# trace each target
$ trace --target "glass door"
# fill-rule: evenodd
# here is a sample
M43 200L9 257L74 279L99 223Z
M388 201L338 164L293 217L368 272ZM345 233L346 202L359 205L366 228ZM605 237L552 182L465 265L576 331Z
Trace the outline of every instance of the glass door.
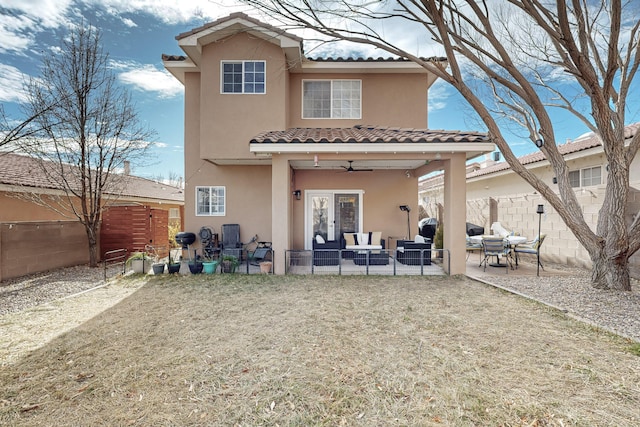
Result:
M335 193L334 196L334 216L335 224L334 239L338 240L343 232L360 232L360 224L359 211L360 199L359 194L350 193L348 194Z
M331 198L332 200L331 194L318 194L316 195L311 195L311 216L312 238L320 234L325 240L334 240L334 225Z
M305 242L306 249L311 249L311 241L316 235L320 235L326 240L339 240L343 232L360 232L362 212L361 205L362 191L356 191L343 192L333 191L315 191L309 190L305 192L306 196L306 214L305 223L306 235Z

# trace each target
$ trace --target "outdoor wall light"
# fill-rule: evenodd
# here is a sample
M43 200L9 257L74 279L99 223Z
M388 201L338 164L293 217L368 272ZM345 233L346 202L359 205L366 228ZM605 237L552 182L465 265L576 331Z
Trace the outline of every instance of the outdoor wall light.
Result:
M295 196L296 200L300 200L301 198L301 190L296 190L291 193Z
M535 145L539 148L541 148L544 144L544 140L540 138L536 140L535 141Z
M405 175L407 178L411 178L411 172L408 170L405 171Z

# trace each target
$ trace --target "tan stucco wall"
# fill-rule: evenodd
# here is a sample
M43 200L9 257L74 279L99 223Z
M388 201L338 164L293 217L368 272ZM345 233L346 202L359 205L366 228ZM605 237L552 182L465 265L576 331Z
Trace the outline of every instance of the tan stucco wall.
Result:
M241 240L246 243L257 233L260 240L271 242L271 166L218 166L207 163L203 163L188 180L185 187L185 231L197 233L202 226L212 227L216 233L220 233L223 224L234 223L240 224ZM226 216L195 216L195 192L197 186L224 186L226 191Z
M363 190L363 231L382 231L384 240L390 237L404 237L407 233L407 226L406 213L399 209L400 205L406 204L411 207L410 218L411 231L412 235L417 233L417 205L415 196L417 192L417 178L407 179L403 172L398 170L382 170L348 174L337 170L332 171L296 170L295 175L295 187L303 190L301 200L293 202L293 249L304 249L304 190Z
M200 97L200 131L201 139L200 154L202 158L221 159L254 158L249 152L249 140L263 130L286 129L286 99L287 77L288 73L284 53L280 48L271 43L244 33L240 34L227 38L203 47L201 70L201 94L207 94ZM266 94L221 94L221 64L222 60L266 60ZM190 92L187 98L188 102L197 102ZM193 83L188 79L188 85Z
M0 222L43 221L58 221L75 220L74 216L65 216L51 209L16 196L15 193L0 191ZM168 210L172 208L179 208L181 217L183 216L183 206L180 204L172 203L152 202L148 200L127 200L123 199L111 203L114 205L124 205L137 203L159 209Z
M68 219L50 209L35 204L26 200L16 197L15 194L0 191L0 222L13 221L34 221L57 220L63 220Z
M427 97L428 83L426 74L292 74L290 80L290 111L288 127L352 127L358 124L399 127L422 128L427 128ZM328 79L346 79L361 80L362 96L362 118L356 119L302 119L302 80L309 80Z

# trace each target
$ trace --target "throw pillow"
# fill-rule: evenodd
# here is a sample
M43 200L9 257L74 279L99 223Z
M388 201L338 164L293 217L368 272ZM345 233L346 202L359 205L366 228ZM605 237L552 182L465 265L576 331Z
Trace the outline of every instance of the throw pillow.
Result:
M358 243L356 244L361 245L369 245L369 233L358 233L357 237Z
M378 231L374 231L376 232L371 232L371 239L370 244L375 245L381 245L382 236L381 238L382 232Z
M348 246L352 246L356 244L355 239L355 235L352 233L344 233L345 244Z
M316 235L316 241L318 244L322 244L326 243L324 239L321 235Z

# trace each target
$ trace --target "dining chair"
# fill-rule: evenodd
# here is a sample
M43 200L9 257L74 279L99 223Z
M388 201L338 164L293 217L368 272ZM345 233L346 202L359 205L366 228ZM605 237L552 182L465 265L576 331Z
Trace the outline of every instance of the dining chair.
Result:
M519 261L519 254L524 253L537 255L537 261L542 269L544 270L543 266L539 259L539 252L542 245L547 234L541 234L540 236L528 242L523 243L516 246L514 250L515 254L516 269Z
M487 264L491 257L496 256L498 261L496 264L491 264L494 266L503 266L500 263L500 257L505 258L505 269L507 274L510 264L511 266L510 254L511 252L502 237L484 237L482 240L482 245L484 257L480 264L481 267L484 263L484 271L486 271Z

